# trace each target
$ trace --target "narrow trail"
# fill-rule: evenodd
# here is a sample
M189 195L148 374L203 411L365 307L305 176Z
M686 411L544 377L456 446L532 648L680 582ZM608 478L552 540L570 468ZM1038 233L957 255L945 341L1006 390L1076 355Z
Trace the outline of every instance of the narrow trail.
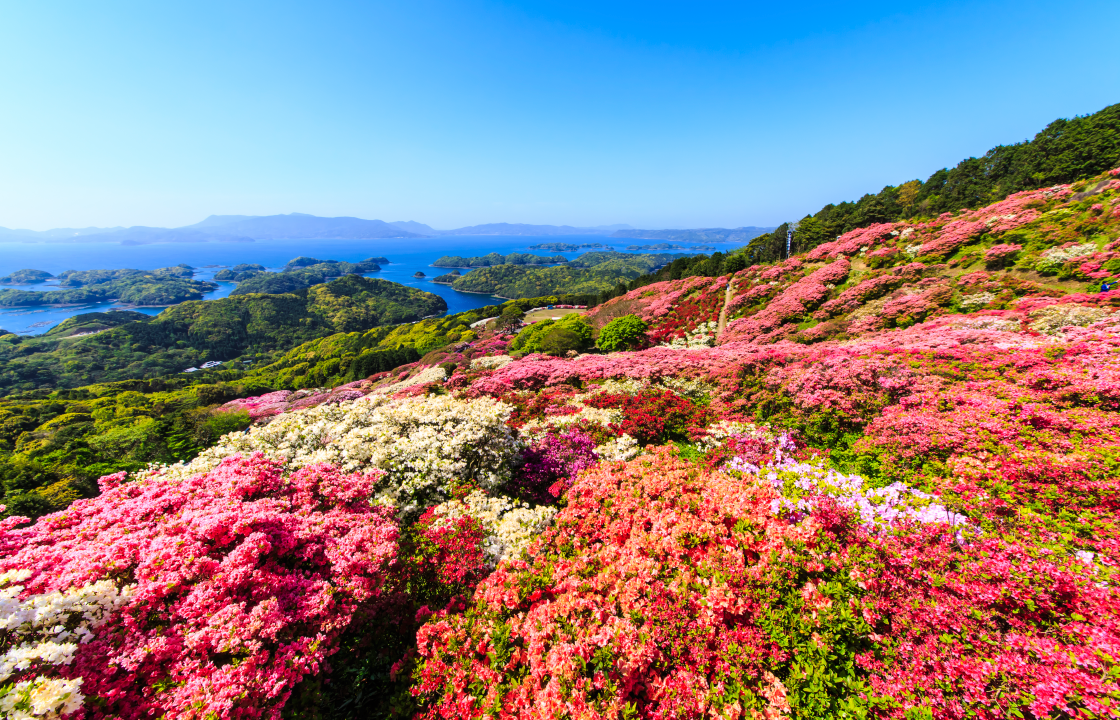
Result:
M733 297L733 291L734 279L730 277L725 294L725 299L719 315L716 334L718 335L722 333L726 325L727 317L727 308Z

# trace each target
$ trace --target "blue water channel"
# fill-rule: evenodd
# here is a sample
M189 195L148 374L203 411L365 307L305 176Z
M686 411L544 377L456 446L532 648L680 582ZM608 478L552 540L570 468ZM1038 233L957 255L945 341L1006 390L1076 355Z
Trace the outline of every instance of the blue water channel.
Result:
M297 256L310 256L323 260L356 261L371 257L385 257L392 261L379 272L367 274L438 294L447 302L449 314L502 302L492 296L460 292L431 280L451 270L432 267L431 263L443 255L477 256L489 253L527 252L542 255L562 255L571 260L588 250L560 253L544 250L530 250L528 246L540 243L602 244L620 251L630 244L644 241L581 235L577 236L449 236L430 238L372 240L262 240L240 243L164 243L132 246L113 243L0 243L0 277L20 269L38 269L54 274L69 270L134 268L148 270L185 263L196 268L194 279L209 281L218 270L242 263L257 263L276 271ZM75 314L124 309L119 303L101 302L77 306L0 308L0 329L21 334L41 334ZM204 299L217 299L229 295L237 284L224 281ZM36 284L0 287L40 291L58 289L57 283L50 281ZM126 308L156 316L163 307ZM426 274L424 278L413 277L418 271Z

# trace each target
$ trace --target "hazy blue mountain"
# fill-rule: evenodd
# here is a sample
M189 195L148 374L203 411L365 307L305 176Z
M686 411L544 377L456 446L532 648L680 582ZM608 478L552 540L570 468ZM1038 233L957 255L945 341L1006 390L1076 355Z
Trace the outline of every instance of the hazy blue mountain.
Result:
M108 228L90 227L82 228L59 228L42 231L36 231L24 229L11 229L0 227L0 240L16 240L37 239L41 240L50 239L68 239L81 236L97 234L124 229L120 227Z
M419 233L409 232L379 220L368 220L351 217L322 217L299 213L285 215L257 216L220 224L213 231L230 236L242 236L255 239L364 239L422 237Z
M442 235L522 235L535 236L558 235L605 235L616 230L622 231L630 225L615 225L592 227L579 227L567 226L497 223L490 223L451 230L437 231Z
M705 242L734 242L745 243L758 236L773 231L774 227L760 227L749 226L732 229L720 228L686 229L648 230L640 229L623 229L613 232L609 237L668 241Z
M413 221L395 221L388 224L405 231L422 235L433 236L440 235L442 231L438 231L426 224Z
M198 223L180 229L190 228L199 229L216 227L245 220L253 219L260 216L236 215L212 215Z

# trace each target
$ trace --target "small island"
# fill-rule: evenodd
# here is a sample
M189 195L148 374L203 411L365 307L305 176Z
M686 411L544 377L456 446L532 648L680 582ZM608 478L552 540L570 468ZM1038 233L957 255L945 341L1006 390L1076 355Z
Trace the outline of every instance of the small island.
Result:
M262 265L253 263L255 264L238 264L231 268L222 269L215 274L213 279L217 281L231 281L238 282L249 279L265 272L266 268Z
M418 278L422 278L426 277L425 273L424 273L420 271L416 271L418 272L414 273L413 277Z
M16 285L38 283L54 277L53 275L44 271L32 269L22 269L8 275L0 278L0 284L9 285Z
M459 270L453 270L452 272L433 278L432 282L439 284L451 285L455 280L459 279L462 275Z

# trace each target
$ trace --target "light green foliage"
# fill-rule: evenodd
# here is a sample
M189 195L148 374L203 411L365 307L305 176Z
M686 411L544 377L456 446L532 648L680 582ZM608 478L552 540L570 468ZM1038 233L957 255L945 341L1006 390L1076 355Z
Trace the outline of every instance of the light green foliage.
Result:
M646 341L645 333L648 328L647 323L635 315L625 315L609 322L600 332L597 342L598 347L607 352L612 352L637 348Z

